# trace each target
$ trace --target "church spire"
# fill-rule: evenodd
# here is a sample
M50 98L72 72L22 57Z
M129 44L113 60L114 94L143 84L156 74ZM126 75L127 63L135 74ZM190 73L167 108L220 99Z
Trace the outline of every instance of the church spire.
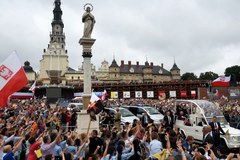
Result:
M60 5L61 7L61 1L59 0L55 0L54 4L55 6L54 11L53 9L53 14L54 18L53 16L52 26L53 26L57 24L61 25L63 29L64 25L63 27L62 16L62 11Z

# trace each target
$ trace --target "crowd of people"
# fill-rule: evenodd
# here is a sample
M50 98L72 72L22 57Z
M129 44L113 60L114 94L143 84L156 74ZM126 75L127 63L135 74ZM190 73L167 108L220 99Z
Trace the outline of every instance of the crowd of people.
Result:
M106 101L106 106L117 105L127 105L144 104L156 107L159 111L165 115L161 124L157 125L148 117L143 117L139 120L134 120L133 123L126 123L121 126L119 121L112 122L115 125L108 127L101 127L100 130L93 130L89 133L76 133L77 119L77 114L75 110L69 110L65 107L52 107L44 100L21 100L15 99L8 103L7 107L0 110L0 159L7 160L96 160L94 159L103 160L140 160L144 159L149 160L154 159L161 160L165 159L170 160L188 160L192 159L196 160L213 159L240 159L240 155L227 152L226 146L218 143L218 136L226 133L220 133L221 129L219 124L213 119L212 123L203 127L203 144L194 144L194 137L190 136L184 137L174 123L168 123L174 119L170 116L176 112L174 108L174 99L161 100L163 101L146 99L110 100ZM215 100L215 104L219 105L227 120L231 122L233 118L239 118L239 107L240 101L223 99ZM115 120L121 116L120 113L115 116Z

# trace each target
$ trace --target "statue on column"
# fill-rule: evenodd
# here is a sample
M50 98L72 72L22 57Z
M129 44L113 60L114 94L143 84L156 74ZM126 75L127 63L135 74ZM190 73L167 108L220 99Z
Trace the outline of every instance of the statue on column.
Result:
M94 17L91 13L92 9L93 11L93 6L90 4L88 3L84 5L84 10L87 11L83 14L82 18L82 21L84 24L83 38L91 38L91 34L95 23L96 22Z

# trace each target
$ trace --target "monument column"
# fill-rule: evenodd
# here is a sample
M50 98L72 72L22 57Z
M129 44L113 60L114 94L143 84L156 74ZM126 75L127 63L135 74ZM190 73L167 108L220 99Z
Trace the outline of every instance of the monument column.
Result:
M89 38L88 38L82 37L79 42L81 46L82 44L83 50L83 55L82 53L83 58L83 62L84 78L84 84L83 101L83 109L86 110L88 106L90 99L92 90L91 75L91 64L92 50L91 48L95 41L95 39Z
M83 37L79 40L80 45L82 45L83 49L82 53L83 59L84 80L83 101L83 110L80 112L78 112L77 125L77 132L80 133L87 132L89 128L91 130L96 129L94 130L99 130L99 119L97 116L97 120L90 123L90 117L88 113L87 115L87 110L90 100L92 92L91 71L91 63L92 51L92 47L96 39L91 38L91 34L95 23L95 19L91 12L93 10L93 6L88 3L84 5L84 10L87 11L83 14L82 18L82 22L84 23Z

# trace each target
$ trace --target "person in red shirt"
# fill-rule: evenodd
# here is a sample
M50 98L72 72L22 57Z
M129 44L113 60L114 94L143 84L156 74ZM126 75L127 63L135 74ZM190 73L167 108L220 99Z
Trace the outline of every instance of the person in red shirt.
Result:
M29 152L27 159L28 160L37 160L37 157L35 153L35 150L40 149L40 146L42 142L38 141L37 142L35 137L30 137L32 138L29 138L28 142L30 143Z

